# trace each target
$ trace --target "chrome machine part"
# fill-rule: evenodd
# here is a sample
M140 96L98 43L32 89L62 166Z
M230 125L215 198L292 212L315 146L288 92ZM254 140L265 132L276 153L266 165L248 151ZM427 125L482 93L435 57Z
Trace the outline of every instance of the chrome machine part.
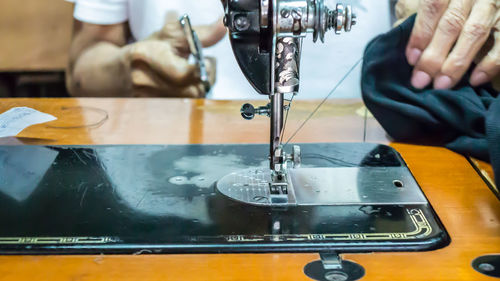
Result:
M294 144L292 153L290 156L289 160L292 161L294 169L295 168L300 168L301 164L301 151L300 146Z
M285 173L284 169L281 168L285 161L284 152L281 145L281 137L283 128L284 120L284 99L283 94L275 94L270 97L271 99L271 109L270 144L270 168L274 171L278 173Z
M304 267L304 273L309 277L314 280L323 281L355 281L361 279L365 274L364 268L360 265L351 261L343 260L340 254L333 252L323 253L320 253L321 260L312 262L308 264Z
M412 205L427 204L427 201L417 183L411 175L406 167L340 167L338 168L311 168L289 169L286 175L288 193L273 193L269 187L283 188L282 182L276 181L272 178L271 171L263 168L243 170L229 174L217 182L217 188L221 193L234 200L257 206L307 206L362 205L367 206L365 212L377 212L370 206L391 205Z
M351 31L352 25L356 25L356 16L352 14L352 9L350 5L337 4L336 9L332 10L325 6L322 0L282 0L277 2L278 6L277 21L277 37L304 37L309 33L313 33L313 41L316 42L318 38L323 42L326 32L331 29L334 29L336 34L340 34L343 29L347 32Z

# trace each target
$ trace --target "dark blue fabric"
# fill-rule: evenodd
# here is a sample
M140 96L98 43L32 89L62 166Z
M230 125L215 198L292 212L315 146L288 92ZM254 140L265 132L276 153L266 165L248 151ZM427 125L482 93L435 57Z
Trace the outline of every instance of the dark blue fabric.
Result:
M436 90L431 87L421 90L413 88L410 83L412 68L408 63L405 56L405 49L415 21L415 15L398 27L389 32L378 37L369 43L365 52L362 74L362 90L365 104L392 138L397 141L444 146L461 154L492 162L496 175L497 183L500 183L500 100L499 93L490 85L485 85L478 87L470 87L468 74L453 90Z

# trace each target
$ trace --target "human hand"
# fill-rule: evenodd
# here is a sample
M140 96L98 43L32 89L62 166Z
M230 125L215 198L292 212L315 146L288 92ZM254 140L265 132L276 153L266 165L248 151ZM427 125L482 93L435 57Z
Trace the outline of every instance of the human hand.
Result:
M415 25L406 50L406 56L410 64L415 66L411 81L412 85L417 88L424 88L433 82L434 89L446 89L451 88L459 82L486 43L492 31L494 35L494 44L479 61L470 78L471 85L476 86L490 81L498 75L500 70L500 0L420 0L419 9Z
M130 66L131 79L135 95L153 96L164 97L178 97L201 98L206 96L205 85L202 83L198 66L188 62L187 58L178 55L174 47L170 44L164 41L156 40L146 40L134 44L129 47L128 55L128 59ZM213 58L205 58L205 63L209 80L210 86L214 85L216 78L216 60Z
M125 52L126 60L130 62L132 83L136 93L146 92L150 96L188 97L197 98L205 96L205 85L201 82L199 70L197 66L188 62L188 58L190 53L186 37L183 30L178 21L178 14L170 13L163 28L145 40L130 45L125 48ZM225 29L220 21L209 26L195 27L203 46L207 47L215 44L221 40L225 34ZM213 85L216 79L216 60L213 58L206 58L205 62L210 84Z

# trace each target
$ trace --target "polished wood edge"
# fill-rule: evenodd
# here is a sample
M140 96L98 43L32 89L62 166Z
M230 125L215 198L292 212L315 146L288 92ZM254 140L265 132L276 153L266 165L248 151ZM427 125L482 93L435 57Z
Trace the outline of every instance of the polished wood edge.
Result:
M471 157L467 158L478 174L485 182L491 190L498 198L500 201L500 190L496 184L495 179L495 178L491 164L487 163Z

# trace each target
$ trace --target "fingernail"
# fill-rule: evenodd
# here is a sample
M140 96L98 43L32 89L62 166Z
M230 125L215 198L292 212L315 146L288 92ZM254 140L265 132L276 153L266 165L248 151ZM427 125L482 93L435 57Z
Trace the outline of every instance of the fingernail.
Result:
M445 75L441 75L436 78L434 82L434 88L437 89L447 89L451 88L453 82L451 78L450 77Z
M426 73L422 71L416 71L413 76L411 80L411 82L412 86L418 89L422 89L424 88L431 83L432 79L431 76Z
M420 58L422 53L422 51L416 48L413 48L409 50L408 55L408 63L413 66L416 65Z
M489 81L490 80L488 75L484 72L474 72L470 79L470 84L473 86L478 86L483 84Z

